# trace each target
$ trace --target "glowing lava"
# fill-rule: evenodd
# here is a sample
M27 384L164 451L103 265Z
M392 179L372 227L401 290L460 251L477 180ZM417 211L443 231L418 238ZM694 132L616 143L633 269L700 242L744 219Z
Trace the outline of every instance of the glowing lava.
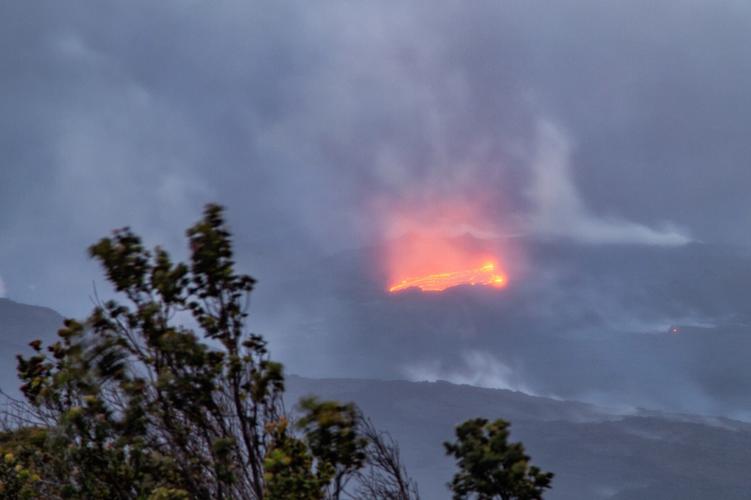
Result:
M507 279L505 275L497 270L495 263L488 262L480 267L457 271L436 273L413 278L403 279L389 288L389 292L393 293L412 288L418 288L423 291L428 292L439 292L455 286L464 285L480 285L501 288L505 287L507 283Z
M412 288L427 292L441 292L449 288L463 285L488 287L499 289L504 288L518 276L518 267L508 267L519 262L514 257L509 240L500 238L502 231L494 219L496 212L483 202L484 196L478 194L470 200L435 197L419 197L409 202L379 205L379 216L383 219L385 239L382 253L386 292L397 293Z

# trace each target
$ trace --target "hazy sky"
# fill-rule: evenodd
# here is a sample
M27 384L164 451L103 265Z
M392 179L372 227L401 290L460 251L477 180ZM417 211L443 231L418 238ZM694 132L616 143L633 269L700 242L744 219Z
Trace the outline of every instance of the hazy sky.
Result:
M183 228L196 219L204 202L216 201L228 206L242 265L263 279L273 269L381 238L380 207L392 204L429 204L436 199L481 199L497 231L538 234L598 245L627 242L649 245L679 245L691 240L749 245L751 237L745 225L751 213L750 125L751 121L751 4L742 0L662 1L645 0L352 2L146 1L2 2L0 15L0 295L80 315L86 308L97 269L86 260L85 247L115 227L129 225L152 241L180 250Z

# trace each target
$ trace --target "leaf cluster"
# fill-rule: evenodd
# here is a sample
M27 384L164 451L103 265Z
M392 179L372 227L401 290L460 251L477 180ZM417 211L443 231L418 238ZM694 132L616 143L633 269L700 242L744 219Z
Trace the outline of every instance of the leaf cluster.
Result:
M459 469L449 486L454 493L453 498L457 500L476 498L480 500L500 499L505 500L541 500L545 489L549 488L553 477L552 473L544 472L537 467L529 464L530 457L526 455L522 443L508 443L510 423L503 420L490 422L486 419L479 418L466 421L456 428L456 441L443 443L447 453L455 458Z

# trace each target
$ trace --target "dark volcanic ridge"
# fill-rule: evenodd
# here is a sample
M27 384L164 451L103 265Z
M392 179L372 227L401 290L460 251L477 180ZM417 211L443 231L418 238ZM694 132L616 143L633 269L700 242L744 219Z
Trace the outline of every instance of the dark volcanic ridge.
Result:
M346 379L311 379L292 376L288 378L287 402L289 406L302 395L316 394L324 398L356 402L378 427L388 431L399 442L402 454L411 473L418 480L423 498L448 499L450 495L445 486L453 472L453 464L444 455L442 443L453 436L453 427L466 419L481 416L492 419L503 418L512 421L512 439L523 441L535 464L556 473L552 491L545 497L554 500L607 499L702 499L707 498L746 499L751 488L747 469L751 459L751 425L728 419L638 411L628 414L601 407L575 402L536 397L513 391L486 389L443 382L427 383Z

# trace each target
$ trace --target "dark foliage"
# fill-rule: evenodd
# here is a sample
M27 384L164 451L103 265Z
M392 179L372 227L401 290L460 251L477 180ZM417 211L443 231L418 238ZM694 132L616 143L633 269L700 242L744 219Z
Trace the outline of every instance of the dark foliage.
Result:
M475 498L482 500L500 499L505 500L540 500L545 489L549 488L553 475L529 464L530 457L526 456L522 443L508 443L509 423L502 420L490 422L485 419L473 419L465 422L456 428L457 441L453 443L445 443L446 453L456 458L459 469L449 486L453 492L456 500Z

